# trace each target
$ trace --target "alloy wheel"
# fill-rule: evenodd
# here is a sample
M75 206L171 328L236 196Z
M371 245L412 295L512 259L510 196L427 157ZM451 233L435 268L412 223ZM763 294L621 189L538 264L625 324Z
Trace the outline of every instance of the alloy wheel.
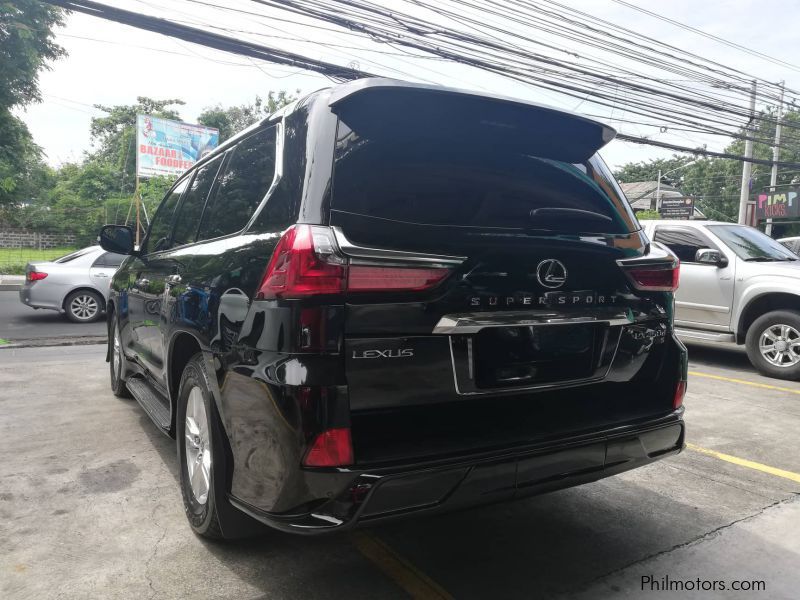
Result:
M792 326L781 324L773 324L762 332L759 341L759 349L763 358L772 365L780 367L790 367L800 363L800 332Z
M99 310L99 304L94 296L87 294L82 294L75 296L70 303L70 311L75 317L81 320L91 320L96 316Z
M207 502L210 486L212 461L209 426L203 393L200 387L195 386L190 391L187 402L185 425L185 457L189 482L195 499L199 504L203 505Z

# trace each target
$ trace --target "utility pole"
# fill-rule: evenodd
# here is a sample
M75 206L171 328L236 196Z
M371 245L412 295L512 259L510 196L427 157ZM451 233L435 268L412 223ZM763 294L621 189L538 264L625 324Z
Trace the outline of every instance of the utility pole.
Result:
M656 194L656 198L655 207L651 206L651 209L658 210L659 206L660 192L662 173L661 168L658 171L658 176Z
M775 136L773 148L773 164L771 170L771 176L770 183L771 191L775 191L775 187L777 183L779 152L779 148L781 136L781 124L783 104L784 95L785 81L780 81L780 97L777 109L777 114ZM772 237L772 218L768 218L765 230L766 235Z
M753 142L755 119L756 81L752 80L752 87L750 105L750 119L746 127L746 131L747 139L745 143L745 153L743 165L738 220L739 224L746 224L747 205L749 197L749 187L751 175L752 165L749 159L752 159L753 151Z

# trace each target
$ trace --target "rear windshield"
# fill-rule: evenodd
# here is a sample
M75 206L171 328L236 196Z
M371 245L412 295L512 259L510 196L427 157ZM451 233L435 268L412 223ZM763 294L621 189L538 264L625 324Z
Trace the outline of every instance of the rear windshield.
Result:
M582 164L572 164L506 151L475 139L471 146L403 140L403 136L383 136L379 139L364 139L340 122L335 164L332 209L340 212L416 224L512 229L540 229L571 232L624 234L640 229L618 186L602 161L596 156Z

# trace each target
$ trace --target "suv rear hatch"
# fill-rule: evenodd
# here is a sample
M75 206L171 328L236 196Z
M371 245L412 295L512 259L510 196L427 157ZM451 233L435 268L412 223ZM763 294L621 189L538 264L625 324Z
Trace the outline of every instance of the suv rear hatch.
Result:
M339 117L330 216L333 237L349 266L345 306L345 364L356 462L373 464L506 447L570 435L671 410L671 391L649 395L644 389L662 374L667 349L664 341L669 312L664 299L664 274L672 282L672 256L658 265L648 293L635 290L623 264L635 269L648 248L628 205L596 151L614 132L595 122L555 110L511 101L423 88L387 85L360 89L332 98L332 107ZM659 343L625 349L632 331ZM612 372L612 360L630 350L626 371Z

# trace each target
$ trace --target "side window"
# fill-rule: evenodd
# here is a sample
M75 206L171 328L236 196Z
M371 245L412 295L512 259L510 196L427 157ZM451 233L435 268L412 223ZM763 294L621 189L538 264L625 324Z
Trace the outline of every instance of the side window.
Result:
M219 157L199 168L196 173L191 183L183 196L176 219L172 245L176 246L193 243L196 238L206 200L210 191L221 162L222 156Z
M93 264L92 267L105 267L118 268L126 257L125 255L107 252L100 255Z
M170 191L160 204L151 222L146 243L147 252L154 252L165 249L168 245L172 221L177 205L181 195L186 188L189 180L188 178L184 178Z
M672 250L678 257L682 263L694 263L697 250L704 248L715 248L712 244L697 233L689 229L675 228L676 229L662 228L657 228L655 234L654 240L664 244Z
M211 239L240 231L246 225L265 196L272 182L275 170L276 134L275 127L270 127L245 138L234 147L228 160L217 179L216 190L209 199L203 218L198 239Z

